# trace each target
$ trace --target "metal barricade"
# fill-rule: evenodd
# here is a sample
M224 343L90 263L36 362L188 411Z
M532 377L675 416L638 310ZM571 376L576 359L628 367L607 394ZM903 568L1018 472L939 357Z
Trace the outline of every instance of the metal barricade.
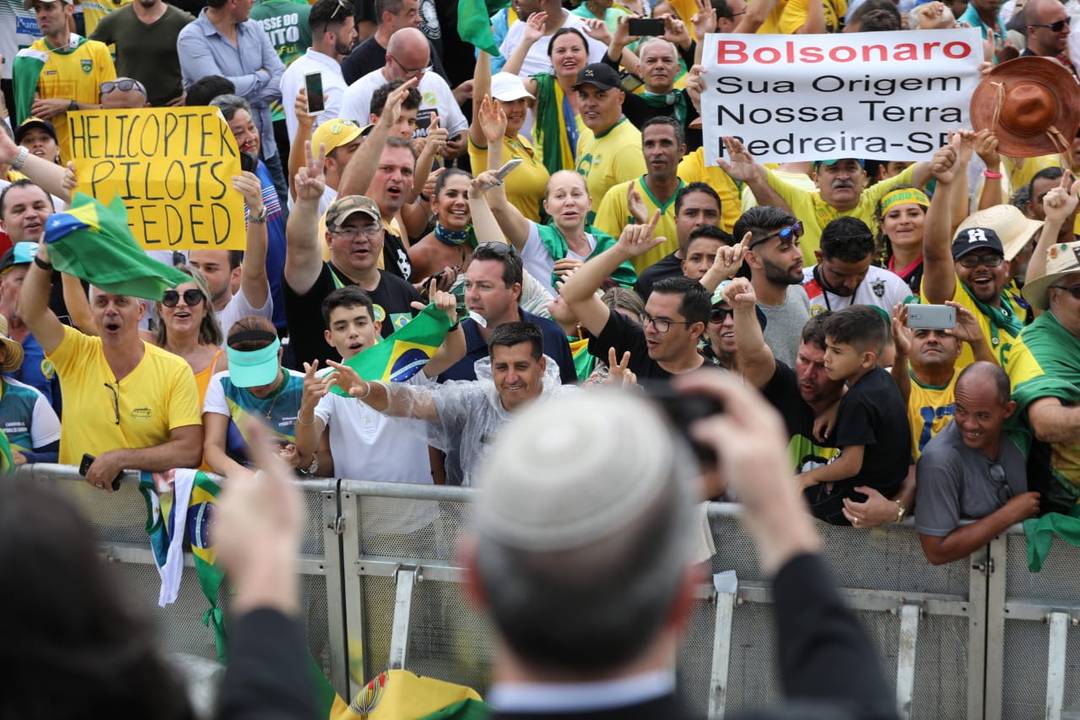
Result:
M97 532L103 556L112 564L119 582L123 583L128 597L154 611L165 651L215 659L216 653L213 632L201 622L208 604L200 589L191 558L186 555L179 593L175 602L163 608L157 607L161 581L154 562L146 530L147 506L138 489L138 474L127 472L119 491L109 494L88 485L74 467L48 464L20 466L15 472L18 477L51 483L78 507ZM300 481L306 516L299 565L301 576L301 618L312 657L339 692L346 692L347 667L342 603L340 537L337 533L339 513L336 480ZM218 606L228 610L227 581Z

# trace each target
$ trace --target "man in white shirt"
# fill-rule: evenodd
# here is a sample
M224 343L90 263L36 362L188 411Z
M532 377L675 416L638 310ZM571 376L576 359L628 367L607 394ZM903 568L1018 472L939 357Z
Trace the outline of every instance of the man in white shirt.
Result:
M345 9L341 0L318 0L311 8L308 20L313 44L307 49L306 54L293 61L286 69L281 80L282 104L284 111L290 143L296 135L297 123L294 105L296 96L305 85L305 77L312 73L321 73L324 97L324 110L315 117L315 125L339 116L344 93L347 88L340 66L340 61L349 51L356 36L354 19L350 10Z
M340 117L351 120L362 126L369 123L371 96L378 87L396 80L418 79L418 89L421 95L420 115L437 115L440 126L448 131L449 139L443 156L450 158L459 156L465 149L465 134L468 124L447 82L434 72L428 72L431 60L430 47L424 35L416 28L403 28L391 36L387 49L385 66L362 77L345 91Z
M546 14L544 33L532 46L525 58L518 74L523 78L530 77L534 75L554 72L548 53L548 46L552 35L562 27L580 28L586 37L588 45L588 63L601 63L607 51L606 45L590 36L585 30L586 24L582 18L572 14L562 7L559 0L543 0L540 10ZM510 27L499 49L501 56L508 59L516 46L521 44L527 22L518 22Z
M890 271L871 264L875 248L873 235L864 222L854 217L842 217L830 222L822 232L820 249L814 251L818 261L813 267L803 269L803 288L809 298L813 314L828 311L835 311L854 305L876 306L890 312L895 305L903 302L912 295L910 287L898 276Z

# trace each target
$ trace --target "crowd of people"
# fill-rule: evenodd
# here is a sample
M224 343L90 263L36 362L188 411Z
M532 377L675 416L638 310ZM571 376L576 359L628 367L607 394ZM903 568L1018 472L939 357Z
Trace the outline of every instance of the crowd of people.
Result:
M35 27L29 42L0 33L12 61L0 147L0 220L6 252L0 261L1 421L13 465L44 461L84 467L87 482L108 492L120 471L199 467L229 476L250 471L246 419L268 423L285 461L299 474L471 486L494 436L527 404L599 383L646 385L714 366L744 378L780 412L787 427L791 470L816 518L864 529L912 517L929 561L961 559L1012 524L1051 511L1070 513L1080 499L1080 245L1077 241L1080 93L1071 61L1070 7L1051 0L931 3L704 0L649 2L515 0L490 18L496 56L457 41L440 4L415 0L211 1L194 15L160 0L139 0L96 14L67 0L27 0L16 28ZM706 157L701 138L702 40L707 33L863 31L955 27L959 22L982 29L991 63L984 80L1008 94L1034 76L1053 89L1052 130L1018 138L1003 107L972 113L974 128L958 128L928 162L906 163L846 157L763 166L734 138L725 138L725 160ZM66 115L75 110L181 106L216 106L248 161L231 183L246 205L245 251L193 250L157 255L190 278L151 302L111 293L54 270L44 237L49 216L64 209L74 190ZM366 382L347 362L400 329L429 302L449 317L450 329L434 358L407 382ZM953 321L930 327L912 318L915 304L946 309ZM629 34L635 16L661 19L656 37ZM311 111L306 79L320 73L323 109ZM720 485L709 497L739 501L738 491Z

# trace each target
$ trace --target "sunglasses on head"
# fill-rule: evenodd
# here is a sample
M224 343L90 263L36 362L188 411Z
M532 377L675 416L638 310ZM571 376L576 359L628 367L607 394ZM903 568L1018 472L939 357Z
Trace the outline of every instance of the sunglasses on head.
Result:
M176 290L166 290L163 294L161 304L166 307L173 308L177 306L182 296L185 305L192 307L202 302L204 298L202 291L196 288L190 288L181 293Z
M801 221L797 221L794 223L784 227L757 240L752 242L749 247L753 248L773 238L779 238L782 243L790 242L802 236L803 232L803 225Z
M135 89L139 90L142 94L146 95L146 91L143 85L139 81L129 78L118 79L120 80L101 82L100 89L101 94L108 94L116 90L126 92Z

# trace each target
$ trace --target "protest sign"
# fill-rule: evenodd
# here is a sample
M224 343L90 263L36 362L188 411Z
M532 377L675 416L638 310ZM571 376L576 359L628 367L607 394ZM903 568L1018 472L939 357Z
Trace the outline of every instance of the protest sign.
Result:
M978 29L961 29L817 35L746 35L712 34L706 37L703 55L705 90L701 99L705 155L711 165L724 156L722 136L736 136L756 160L779 162L850 157L862 159L903 160L927 159L946 141L947 131L970 126L968 105L978 82L984 47Z
M128 223L136 239L148 250L203 249L244 250L246 234L243 197L231 187L231 178L241 172L239 151L233 134L216 108L194 107L80 111L67 113L78 190L107 204L118 195L127 207Z

